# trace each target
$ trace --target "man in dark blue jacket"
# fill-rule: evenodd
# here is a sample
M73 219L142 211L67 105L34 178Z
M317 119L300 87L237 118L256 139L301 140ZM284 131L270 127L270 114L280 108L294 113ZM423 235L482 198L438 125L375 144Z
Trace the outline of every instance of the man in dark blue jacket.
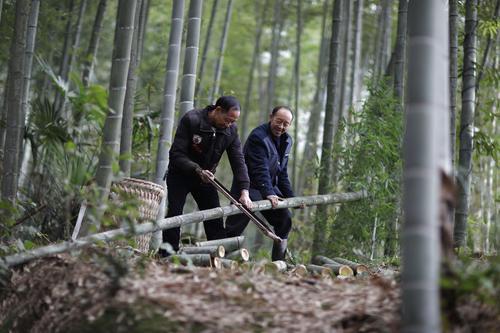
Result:
M277 206L279 199L293 197L294 195L287 172L288 158L292 145L292 138L286 132L291 124L293 117L291 109L285 106L277 106L272 110L269 122L261 125L254 129L249 136L244 146L244 154L250 180L250 197L252 201L267 199L271 201L273 207ZM284 260L288 236L292 224L290 211L286 209L273 209L261 212L273 227L276 234L284 241L280 243L274 242L272 252L272 260ZM248 224L248 218L244 215L229 216L226 222L227 237L239 236ZM235 189L233 182L233 191Z
M200 210L214 208L220 206L217 190L207 180L212 177L225 150L233 171L235 187L241 203L250 208L252 204L248 194L249 180L235 121L236 122L240 114L240 104L234 96L222 96L217 100L215 105L210 105L203 109L195 109L188 112L181 118L169 153L169 164L166 176L168 199L168 207L167 218L182 214L187 195L191 193ZM204 228L208 240L224 238L226 235L222 218L204 221ZM169 243L176 252L179 248L180 232L180 227L163 230L163 241ZM161 250L160 255L168 255L167 251Z

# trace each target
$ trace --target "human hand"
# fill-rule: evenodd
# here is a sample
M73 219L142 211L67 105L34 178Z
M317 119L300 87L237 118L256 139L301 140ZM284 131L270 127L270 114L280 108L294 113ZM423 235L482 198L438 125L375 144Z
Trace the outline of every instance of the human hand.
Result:
M239 202L243 204L246 208L251 209L253 206L253 204L249 196L249 194L248 190L245 190L245 189L241 191L241 195L239 199Z
M272 207L275 208L277 207L279 201L284 199L282 199L276 195L268 195L266 198L271 201Z
M208 170L204 170L200 168L198 168L197 167L196 172L201 179L204 183L209 183L211 179L212 181L214 178L214 176L212 172Z

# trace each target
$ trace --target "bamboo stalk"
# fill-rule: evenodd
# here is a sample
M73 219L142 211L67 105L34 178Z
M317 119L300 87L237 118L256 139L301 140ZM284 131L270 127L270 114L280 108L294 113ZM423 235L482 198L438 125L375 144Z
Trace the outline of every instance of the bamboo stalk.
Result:
M325 256L318 255L313 258L313 263L322 265L326 264L339 265L340 263L332 259Z
M212 246L195 246L185 247L181 248L180 253L187 254L209 254L212 258L216 257L220 257L221 258L225 257L225 250L224 246L220 245L214 245Z
M241 262L246 262L249 260L250 254L249 256L249 252L246 248L242 248L231 252L226 255L227 259L236 260L234 261Z
M275 272L273 273L280 272L285 272L287 268L287 265L285 261L278 260L276 261L269 262L264 265L264 271L269 272Z
M241 249L244 240L244 236L239 236L235 237L221 239L208 241L198 242L197 241L196 246L218 246L222 245L229 252L230 252Z
M304 277L308 275L308 270L305 265L299 264L293 268L291 272L292 274L300 276L300 277Z
M191 213L179 216L167 218L159 220L155 223L149 222L134 226L134 229L128 226L91 235L77 239L73 241L66 241L3 257L0 258L8 268L25 263L31 260L82 248L98 242L108 242L116 238L133 234L139 235L172 228L217 218L239 214L240 210L236 207L232 205L230 206L220 207ZM277 208L285 208L298 207L304 205L316 205L346 202L357 200L367 197L367 191L359 191L361 192L340 193L290 198L279 202ZM272 208L271 204L268 199L255 202L252 211L258 211L267 210Z

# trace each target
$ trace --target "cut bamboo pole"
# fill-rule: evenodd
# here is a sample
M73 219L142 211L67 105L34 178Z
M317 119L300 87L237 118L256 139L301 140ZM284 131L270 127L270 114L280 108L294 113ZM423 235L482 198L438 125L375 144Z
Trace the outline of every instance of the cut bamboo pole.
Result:
M98 242L109 242L113 239L134 234L140 235L190 224L238 214L241 213L239 209L233 205L190 213L183 215L162 219L155 222L148 222L136 225L132 228L128 225L122 228L107 231L79 238L73 241L67 241L37 248L27 251L3 257L0 258L7 267L11 267L28 262L35 259L70 251L85 247ZM289 198L279 202L277 208L286 208L299 207L305 205L310 206L317 205L338 203L359 200L367 197L367 191L362 191L358 192L341 193ZM254 201L252 211L261 211L273 208L269 200Z
M264 271L269 272L285 272L287 268L287 265L285 261L278 260L276 261L269 262L264 265Z
M212 258L217 257L224 258L226 253L225 250L224 246L220 245L215 245L211 246L196 246L184 247L180 249L180 253L185 254L209 254Z
M248 261L250 257L249 252L246 248L243 248L236 250L227 254L227 259L236 260L234 261L241 262L246 262Z
M342 258L337 257L332 260L344 265L348 265L355 273L356 274L369 273L369 270L367 266L363 264L359 264L349 260Z
M334 275L333 271L329 268L328 267L311 264L310 264L306 266L307 270L314 274L320 275L323 277L332 277L332 275Z
M214 267L214 263L212 261L210 254L179 254L175 255L169 256L167 260L172 263L179 263L183 265L189 265L191 264L195 266L208 267ZM215 268L220 268L219 266Z
M218 246L222 245L228 253L242 248L243 243L244 239L244 236L238 236L236 237L227 238L221 239L208 241L198 242L197 241L196 246L214 246L214 245Z
M335 275L340 276L352 276L354 275L354 271L349 266L340 264L325 264L322 266L329 268L333 271Z
M325 256L318 255L314 257L312 261L313 263L321 265L328 264L337 265L341 263L337 262L334 260Z
M222 258L214 258L214 264L216 260L220 262L222 268L226 268L232 270L236 270L239 266L238 262L237 262L233 260Z

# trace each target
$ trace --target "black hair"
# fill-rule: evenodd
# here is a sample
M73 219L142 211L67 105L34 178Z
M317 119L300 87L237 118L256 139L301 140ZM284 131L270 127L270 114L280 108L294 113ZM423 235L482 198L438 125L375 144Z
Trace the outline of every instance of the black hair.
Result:
M275 107L274 107L271 112L271 116L274 116L278 111L278 110L282 109L286 109L287 110L291 113L293 119L294 115L292 109L288 106L283 105L279 105Z
M227 113L228 112L232 109L237 109L239 112L241 109L240 103L236 97L232 96L222 96L217 99L215 105L210 105L206 108L210 111L214 110L217 106L221 108L223 113Z

